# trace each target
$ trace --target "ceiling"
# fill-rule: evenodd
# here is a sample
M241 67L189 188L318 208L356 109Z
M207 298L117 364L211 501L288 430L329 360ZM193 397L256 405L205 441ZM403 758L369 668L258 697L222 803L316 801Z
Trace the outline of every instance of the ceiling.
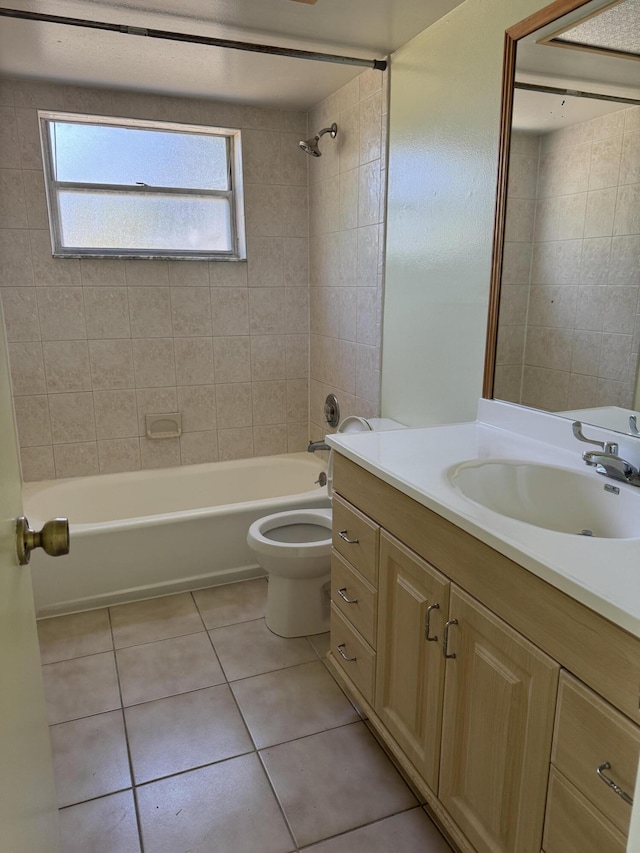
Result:
M517 46L516 79L520 82L640 100L640 56L629 58L545 44L540 42L560 29L587 19L590 26L597 21L620 37L616 27L619 18L628 22L623 33L629 53L636 52L640 33L640 17L637 13L638 0L623 0L611 7L611 0L593 0L591 2L520 41ZM545 133L621 109L627 109L632 105L565 95L516 90L514 102L513 128L528 132ZM601 18L597 13L601 8L607 10Z
M512 125L515 130L530 133L547 133L623 109L629 109L631 105L569 96L562 94L555 94L516 90L514 97L514 108Z
M0 73L89 85L120 87L259 104L287 109L308 109L362 72L364 68L258 54L47 23L0 18ZM461 0L319 0L314 4L286 0L14 0L6 5L16 9L97 21L347 55L369 59L385 57L460 4Z

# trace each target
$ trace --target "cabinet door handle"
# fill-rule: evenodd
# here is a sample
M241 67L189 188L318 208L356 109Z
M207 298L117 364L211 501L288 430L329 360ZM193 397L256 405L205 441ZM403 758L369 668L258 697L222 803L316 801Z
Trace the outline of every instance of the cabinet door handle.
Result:
M426 611L425 618L425 625L424 630L425 640L431 642L438 642L438 636L430 636L430 623L431 611L440 607L438 603L434 603L429 606Z
M338 589L338 593L341 598L348 604L353 604L358 603L358 599L351 599L346 595L347 587Z
M604 774L603 770L610 770L611 766L610 762L605 762L596 768L596 772L600 779L601 779L617 794L629 805L633 805L633 798L622 789L610 778Z
M454 625L458 625L458 619L453 619L446 622L444 627L443 642L443 655L445 659L452 659L456 658L456 653L448 653L448 648L449 632L450 626Z
M349 544L358 544L360 539L349 539L347 535L347 529L339 531L338 536L344 541Z
M337 646L337 650L340 655L345 661L350 662L355 662L357 659L357 657L348 657L343 650L347 643L342 643Z

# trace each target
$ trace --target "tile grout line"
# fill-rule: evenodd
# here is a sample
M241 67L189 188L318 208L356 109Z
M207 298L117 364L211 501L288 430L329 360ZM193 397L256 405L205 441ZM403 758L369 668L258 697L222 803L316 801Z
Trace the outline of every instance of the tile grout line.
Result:
M141 853L144 853L144 846L141 822L139 813L138 802L135 789L135 779L127 725L125 716L121 682L118 664L110 608L106 608L109 622L109 626L112 639L113 647L114 662L121 706L121 711L129 768L132 796L136 820L138 835L138 839Z
M256 750L252 748L247 751L205 763L183 769L157 777L136 783L132 786L134 792L141 788L161 782L180 777L192 772L199 771L211 767L223 764L223 763L251 755Z
M207 627L202 614L195 598L194 594L194 590L189 590L188 593L191 600L200 620L204 630L207 631Z
M270 789L272 792L278 807L294 845L295 851L299 851L299 846L291 824L286 814L285 810L266 767L260 750L256 750L257 757Z
M423 807L417 804L404 809L399 810L343 831L312 842L299 848L299 853L310 850L317 845L323 844L327 841L348 836L351 833L367 827L376 825L396 816L416 810L423 811Z
M204 617L199 607L193 591L190 591L191 597L204 627L205 632L221 671L227 685L229 685L229 680L216 649L211 636L211 629L207 628Z
M100 800L104 800L114 795L131 791L133 794L133 789L129 786L124 788L119 788L106 794L102 794L95 796L93 796L81 801L67 804L58 808L58 811L64 811L88 803L96 802Z

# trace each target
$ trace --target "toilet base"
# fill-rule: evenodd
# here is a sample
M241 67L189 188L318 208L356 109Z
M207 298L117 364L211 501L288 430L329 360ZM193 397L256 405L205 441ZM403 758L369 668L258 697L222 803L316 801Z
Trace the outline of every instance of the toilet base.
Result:
M330 572L319 577L303 579L293 579L270 574L269 577L266 608L266 624L273 633L285 638L299 637L323 633L329 631L330 599Z

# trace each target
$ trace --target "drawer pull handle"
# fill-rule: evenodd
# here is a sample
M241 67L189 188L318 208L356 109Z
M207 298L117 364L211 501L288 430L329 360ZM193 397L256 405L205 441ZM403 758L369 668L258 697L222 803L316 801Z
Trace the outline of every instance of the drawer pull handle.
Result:
M347 529L338 532L339 537L344 541L349 544L359 544L359 539L349 539L347 535Z
M597 775L617 794L629 805L633 805L633 799L611 779L602 771L611 769L611 763L606 762L596 768Z
M438 636L430 636L430 623L431 611L440 607L438 603L434 603L429 606L426 611L425 618L425 625L424 630L425 640L431 642L438 642Z
M343 650L347 644L343 643L337 646L337 650L340 655L345 661L350 662L355 662L357 659L357 657L348 657Z
M354 604L358 603L358 599L351 599L346 595L347 587L338 589L338 593L341 598L348 604Z
M443 644L443 655L445 659L452 659L456 658L456 653L448 653L448 648L449 632L450 626L454 625L458 625L458 619L453 619L446 622L444 627Z

